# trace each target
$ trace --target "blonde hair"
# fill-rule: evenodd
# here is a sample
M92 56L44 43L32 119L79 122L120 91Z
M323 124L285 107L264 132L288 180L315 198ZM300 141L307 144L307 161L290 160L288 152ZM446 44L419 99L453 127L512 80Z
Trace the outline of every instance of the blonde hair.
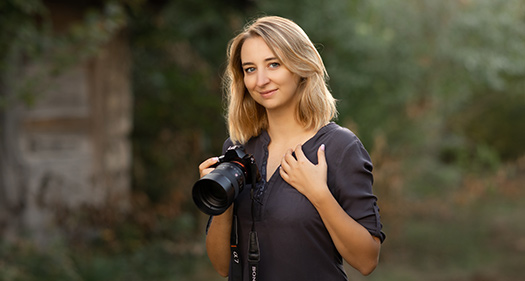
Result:
M271 50L281 62L285 66L293 73L301 77L297 92L300 96L296 112L296 119L308 129L319 129L331 120L337 116L336 102L327 86L328 75L323 62L317 50L305 32L293 21L278 16L264 16L247 25L242 32L232 39L228 46L228 63L224 79L224 85L227 104L227 120L230 137L233 142L244 144L252 137L259 135L263 129L268 129L268 121L265 108L254 101L248 92L244 84L244 75L241 63L241 52L242 46L246 39L253 37L259 37L263 39Z

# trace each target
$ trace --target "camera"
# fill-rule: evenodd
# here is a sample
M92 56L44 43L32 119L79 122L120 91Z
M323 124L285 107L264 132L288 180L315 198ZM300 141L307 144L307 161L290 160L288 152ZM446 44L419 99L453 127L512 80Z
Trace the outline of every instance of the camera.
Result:
M194 185L192 191L192 196L195 203L201 211L209 215L219 215L226 211L244 188L245 184L255 182L260 180L260 176L253 156L245 152L243 146L236 145L229 148L224 155L220 156L218 163L214 165L215 169L211 172L200 179Z

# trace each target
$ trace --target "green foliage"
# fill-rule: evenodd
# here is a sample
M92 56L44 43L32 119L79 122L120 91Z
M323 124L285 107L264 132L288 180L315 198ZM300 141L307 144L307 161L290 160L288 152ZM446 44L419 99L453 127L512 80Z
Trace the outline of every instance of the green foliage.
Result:
M17 65L21 63L14 58L19 57L23 54L30 60L41 55L41 50L45 42L43 33L47 30L45 25L37 25L37 19L41 18L45 20L47 15L45 8L39 0L23 1L9 0L0 2L0 90L0 110L16 99L21 99L29 103L33 100L34 92L26 91L22 90L13 97L8 97L5 92L14 77L8 77L7 73L12 72L17 69ZM36 83L32 83L29 88L34 89ZM17 79L19 73L14 75Z
M520 220L519 216L524 211L523 198L503 199L493 195L479 199L476 203L462 206L445 201L424 202L419 209L409 209L416 213L397 236L390 236L391 240L383 245L380 264L373 274L365 278L350 270L349 279L358 281L365 280L414 280L496 280L507 281L519 279L523 273L521 258L523 251L515 235L525 233L523 225L515 222Z
M466 143L475 147L475 143L484 142L497 152L500 157L508 159L510 154L516 157L523 154L523 146L510 145L518 134L518 139L523 141L523 133L498 130L501 122L485 123L487 131L498 131L497 137L501 145L495 147L488 136L472 138L464 126L450 135L452 120L447 120L450 115L456 120L465 118L469 108L474 107L482 95L498 96L501 101L496 110L502 119L506 118L509 127L518 128L525 118L525 111L519 112L523 105L522 98L509 98L524 95L525 60L522 51L525 41L523 14L525 9L522 1L418 1L339 1L329 4L317 1L288 1L277 4L272 1L261 1L261 8L270 14L280 14L291 18L303 26L314 42L319 42L321 51L331 77L330 84L335 96L340 99L341 122L351 120L366 145L371 148L375 136L386 134L389 145L395 151L418 150L418 148L403 148L407 145L432 144L439 146L431 150L439 150L440 143L431 139L466 138ZM489 109L486 103L479 108Z
M369 280L423 280L433 274L433 280L474 280L477 274L509 280L520 275L516 261L524 251L510 243L525 230L515 223L523 202L498 202L496 197L519 195L523 185L518 159L523 159L525 152L525 68L523 49L525 45L525 3L521 0L475 0L469 1L391 0L321 1L317 0L203 1L184 0L166 1L162 5L142 0L104 3L102 9L89 11L79 23L63 34L53 33L48 11L41 0L9 0L0 2L0 88L17 88L17 97L29 103L37 97L35 90L46 86L46 77L90 56L122 27L126 27L133 58L134 126L133 135L133 212L124 219L107 222L106 215L72 218L77 222L66 226L69 244L44 253L26 244L1 247L0 280L182 280L192 275L194 280L212 280L211 268L204 257L202 241L204 218L191 203L190 190L197 177L197 165L205 158L219 154L225 135L221 82L227 43L249 18L262 14L281 15L295 20L318 46L331 78L328 84L339 101L340 123L356 131L371 153L376 167L376 190L386 196L380 198L388 238L383 251L384 262ZM14 84L24 62L39 61L52 62L45 70ZM515 165L515 177L512 182L501 180L505 165ZM0 91L0 108L11 101ZM93 235L74 239L76 231ZM180 249L197 240L194 250ZM493 203L497 203L498 212L492 212ZM457 203L479 200L479 204ZM508 273L504 276L496 274L498 270Z
M221 83L226 44L236 29L243 26L239 8L232 3L228 5L215 1L170 1L159 12L147 6L132 12L130 26L130 41L132 45L134 68L133 74L135 105L133 141L135 170L134 177L134 189L138 192L144 192L154 203L170 198L169 194L175 191L183 192L185 201L192 183L198 178L197 165L207 157L219 154L226 135L222 109L222 94Z
M102 4L101 10L91 10L85 14L85 17L62 33L56 31L57 27L54 27L48 10L40 0L21 1L15 0L3 1L0 7L0 87L4 89L0 95L0 108L4 107L22 100L28 105L32 105L42 91L54 87L50 82L50 78L68 70L72 66L82 62L95 55L106 42L127 23L123 5L110 1ZM9 96L4 92L10 92Z
M0 280L9 281L97 281L101 280L124 281L145 281L152 280L165 281L188 280L221 280L212 272L208 261L202 255L191 253L183 253L176 249L180 246L168 241L158 241L144 246L131 253L121 253L109 255L103 252L89 249L75 249L57 245L51 246L45 252L27 243L21 243L10 245L1 245L0 250Z
M10 52L12 48L19 48L29 56L33 57L38 51L40 44L26 44L42 41L38 39L41 35L42 27L37 26L36 22L39 17L44 18L47 14L47 10L39 0L17 1L19 0L8 0L0 2L0 49L1 59L0 63L1 71L5 70L7 59L6 55Z

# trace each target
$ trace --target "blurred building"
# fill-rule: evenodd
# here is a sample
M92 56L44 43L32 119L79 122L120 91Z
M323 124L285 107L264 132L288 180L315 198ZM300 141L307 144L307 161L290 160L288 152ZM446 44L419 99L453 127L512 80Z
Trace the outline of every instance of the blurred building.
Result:
M22 236L29 237L42 244L52 240L60 233L57 226L59 220L81 208L113 208L125 211L129 203L131 152L128 136L132 125L132 98L129 79L130 57L124 31L114 33L93 55L74 63L56 75L50 71L52 61L41 60L37 63L16 57L11 60L19 65L3 74L0 92L10 101L7 108L0 109L0 236L11 239ZM55 32L62 32L81 19L89 7L83 2L49 1L44 3L49 12ZM36 92L33 105L28 105L17 98L15 83L34 76L39 77L37 85L33 88Z

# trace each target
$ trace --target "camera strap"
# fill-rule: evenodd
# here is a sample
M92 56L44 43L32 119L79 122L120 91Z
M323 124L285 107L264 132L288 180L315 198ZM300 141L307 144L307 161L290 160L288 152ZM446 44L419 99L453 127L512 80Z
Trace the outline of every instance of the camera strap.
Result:
M241 258L239 253L238 244L238 227L237 208L237 204L234 204L234 214L232 223L231 244L232 266L231 279L233 281L242 281L242 269Z
M255 281L258 279L258 266L260 259L259 243L257 233L255 229L255 199L256 181L256 177L254 176L257 172L257 168L255 164L251 165L252 184L251 191L250 189L251 205L252 226L249 238L249 242L248 259L250 271L250 280Z
M256 172L257 166L253 164L251 165L252 179L252 184L250 192L251 202L251 209L252 225L249 237L248 261L250 273L249 274L251 281L256 281L258 278L258 265L260 258L259 243L257 233L255 230L255 200L254 195L256 187L256 178L255 176ZM243 268L238 246L238 229L237 204L234 204L234 212L232 224L231 243L231 254L232 256L231 281L242 281L242 275Z
M253 280L257 280L258 274L258 264L260 259L259 246L257 234L257 232L253 231L250 232L249 243L250 243L249 248L249 253L248 258L250 273L250 280L255 281Z

